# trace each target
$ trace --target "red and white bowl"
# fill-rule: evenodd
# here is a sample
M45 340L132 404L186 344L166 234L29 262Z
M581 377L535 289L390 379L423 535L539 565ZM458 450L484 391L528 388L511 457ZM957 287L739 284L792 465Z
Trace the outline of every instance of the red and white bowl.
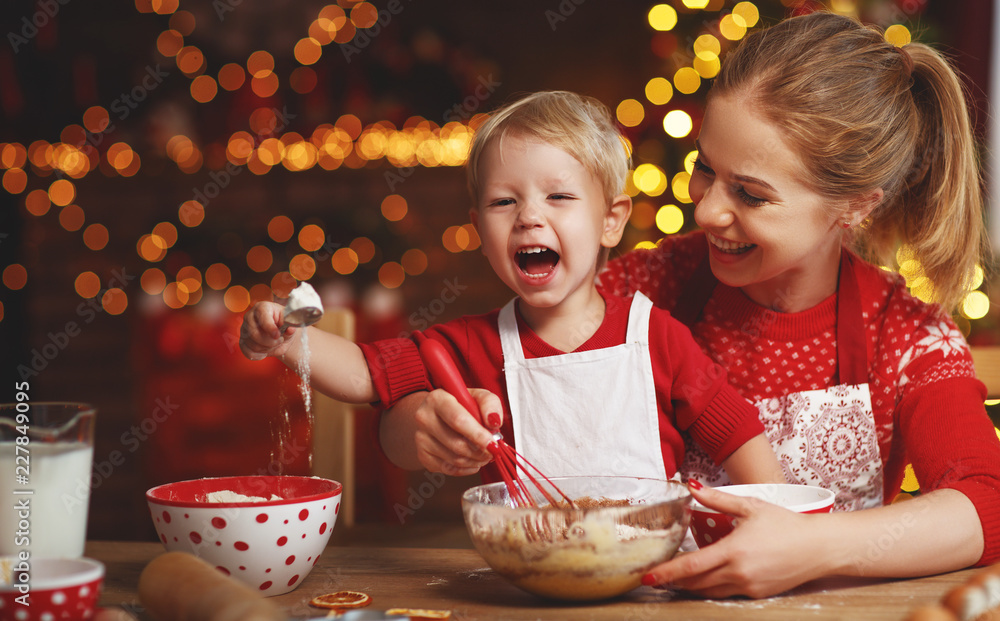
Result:
M827 513L831 511L835 500L835 492L821 487L791 484L745 484L718 487L718 491L745 497L757 498L799 513ZM691 530L698 547L704 547L718 540L733 530L733 517L716 511L693 501L692 507Z
M14 557L3 557L0 562L3 566L3 579L0 583L0 619L15 621L57 621L65 619L86 620L94 617L105 573L105 566L96 560L85 558L33 558L23 563Z
M339 513L342 487L339 482L315 477L262 475L196 479L158 486L147 491L146 498L157 533L167 550L192 553L266 596L279 595L293 590L305 579L324 551ZM243 496L269 499L232 502L208 502L209 494L224 491L234 492Z

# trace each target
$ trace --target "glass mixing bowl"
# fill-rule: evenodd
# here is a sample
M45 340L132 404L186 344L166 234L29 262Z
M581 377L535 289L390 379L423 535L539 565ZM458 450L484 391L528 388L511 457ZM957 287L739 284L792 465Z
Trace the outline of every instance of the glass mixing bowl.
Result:
M523 590L549 598L578 601L604 599L620 595L640 585L642 576L651 568L674 557L684 538L691 515L691 497L686 487L675 481L629 477L608 476L604 477L563 477L551 479L578 507L549 506L540 495L536 495L537 508L515 507L503 482L472 487L462 495L463 517L474 545L493 570Z

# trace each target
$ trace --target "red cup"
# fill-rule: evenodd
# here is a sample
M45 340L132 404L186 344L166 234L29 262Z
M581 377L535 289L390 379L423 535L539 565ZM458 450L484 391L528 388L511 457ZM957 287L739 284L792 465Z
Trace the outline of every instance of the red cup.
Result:
M718 491L744 497L757 498L799 513L829 513L833 508L835 493L831 490L816 486L788 484L744 484L718 487ZM697 545L701 548L719 540L733 530L733 517L711 509L693 500L692 505L691 530Z
M33 558L23 562L12 556L0 558L5 580L9 571L10 581L0 582L0 618L27 621L59 620L63 619L84 620L94 617L105 573L105 566L96 560L85 558Z

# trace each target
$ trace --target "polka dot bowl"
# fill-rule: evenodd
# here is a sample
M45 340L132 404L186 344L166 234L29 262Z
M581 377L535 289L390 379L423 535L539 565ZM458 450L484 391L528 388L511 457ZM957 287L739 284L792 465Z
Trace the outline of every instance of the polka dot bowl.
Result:
M262 475L207 478L167 484L147 490L146 497L157 534L167 550L192 553L266 596L278 595L292 591L305 579L324 551L339 513L342 488L340 482L312 477ZM210 502L209 495L228 491L241 496L228 495L234 501Z
M94 618L105 573L104 565L96 560L85 558L32 558L25 562L13 557L3 557L0 562L3 569L0 581L0 619L15 621L57 621L65 619L85 620Z
M746 484L744 485L730 485L716 488L720 491L740 496L757 498L799 513L827 513L831 511L836 493L823 487L789 484ZM725 536L733 530L733 517L718 512L692 501L691 532L698 546L705 547Z

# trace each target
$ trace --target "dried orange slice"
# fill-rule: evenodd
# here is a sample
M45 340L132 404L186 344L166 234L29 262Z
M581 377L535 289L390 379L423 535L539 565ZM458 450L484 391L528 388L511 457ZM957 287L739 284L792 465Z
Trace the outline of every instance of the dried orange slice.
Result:
M452 611L446 610L415 609L407 608L393 608L386 611L386 615L396 615L407 616L412 621L437 621L450 619Z
M340 610L363 607L369 605L371 601L371 597L365 593L357 591L345 590L329 593L312 598L309 602L311 606L327 609Z

